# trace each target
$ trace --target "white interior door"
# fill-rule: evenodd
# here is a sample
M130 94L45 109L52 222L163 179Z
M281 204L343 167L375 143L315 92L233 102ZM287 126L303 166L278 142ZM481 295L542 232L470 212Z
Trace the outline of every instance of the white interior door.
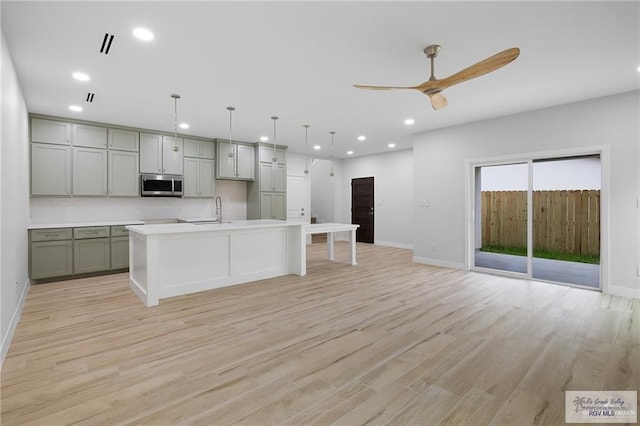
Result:
M298 175L287 175L287 220L295 220L308 221L308 214L306 210L306 184L304 176Z

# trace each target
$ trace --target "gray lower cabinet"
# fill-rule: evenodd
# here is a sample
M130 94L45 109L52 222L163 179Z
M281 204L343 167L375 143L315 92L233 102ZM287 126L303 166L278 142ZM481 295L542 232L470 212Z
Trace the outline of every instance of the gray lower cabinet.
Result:
M70 276L76 274L82 274L125 269L129 267L129 244L128 231L123 224L115 226L103 226L68 228L35 229L29 231L30 246L29 251L30 278L34 280Z
M49 278L53 277L71 275L73 271L73 242L69 240L61 241L44 241L32 242L30 245L30 257L31 279Z
M76 274L93 272L109 270L111 266L110 257L110 227L104 226L102 227L90 227L74 228L74 240L73 244L74 252L74 273Z
M129 267L129 240L128 236L122 236L120 237L111 237L111 269L123 269Z
M286 220L286 193L274 193L262 192L260 200L260 213L262 219L271 219Z

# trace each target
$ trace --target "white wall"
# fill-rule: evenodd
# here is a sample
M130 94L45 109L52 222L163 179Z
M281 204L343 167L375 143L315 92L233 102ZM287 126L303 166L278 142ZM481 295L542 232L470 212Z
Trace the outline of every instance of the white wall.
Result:
M209 217L215 216L215 207L213 198L204 199L148 197L140 198L102 198L80 197L68 198L45 197L31 199L31 224L86 222L92 222L104 220L133 220L167 218L186 218ZM223 220L246 220L246 182L215 180L215 194L221 196L223 203Z
M531 153L578 149L593 146L608 146L610 161L608 166L603 159L604 175L609 174L609 221L602 226L609 227L609 292L617 294L640 297L640 278L635 274L640 260L640 221L637 200L640 194L640 123L639 90L617 95L427 132L414 136L414 258L418 261L464 268L467 254L466 237L467 168L464 161L492 157L521 156ZM429 207L417 205L419 200L429 200Z
M387 153L341 160L341 197L338 201L340 222L351 223L351 182L352 178L369 177L374 176L374 204L375 208L374 231L374 238L375 244L406 248L412 248L413 244L412 229L414 225L413 214L413 159L412 150L402 150Z
M29 189L28 113L26 105L4 35L0 27L1 50L0 59L1 72L0 97L1 101L0 122L0 235L1 242L0 251L0 364L4 361L16 326L21 314L28 287L28 258L27 231L29 212Z

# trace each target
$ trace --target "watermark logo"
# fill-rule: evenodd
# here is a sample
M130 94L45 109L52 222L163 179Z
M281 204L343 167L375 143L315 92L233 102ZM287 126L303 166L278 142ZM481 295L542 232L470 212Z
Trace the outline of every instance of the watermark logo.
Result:
M638 411L637 391L565 391L565 423L636 423Z

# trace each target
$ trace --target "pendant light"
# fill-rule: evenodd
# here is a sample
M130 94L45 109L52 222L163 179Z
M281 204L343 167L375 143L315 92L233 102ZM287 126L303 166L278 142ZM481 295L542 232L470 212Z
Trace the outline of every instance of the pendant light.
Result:
M273 121L273 153L272 162L275 164L277 161L276 146L276 122L279 118L276 116L270 116Z
M336 132L334 131L332 131L330 132L331 136L331 164L330 177L334 177L334 166L333 162L334 148L334 136Z
M308 143L308 128L311 126L307 124L302 125L305 129L305 167L304 174L308 174L309 172L309 164Z
M171 96L174 100L174 138L172 150L173 152L172 154L174 158L176 158L178 154L179 150L177 135L178 119L177 108L178 99L182 97L178 94L172 94Z
M233 106L227 106L226 108L229 112L229 151L227 155L227 162L230 166L233 162L234 156L234 151L232 141L232 114L235 109Z

